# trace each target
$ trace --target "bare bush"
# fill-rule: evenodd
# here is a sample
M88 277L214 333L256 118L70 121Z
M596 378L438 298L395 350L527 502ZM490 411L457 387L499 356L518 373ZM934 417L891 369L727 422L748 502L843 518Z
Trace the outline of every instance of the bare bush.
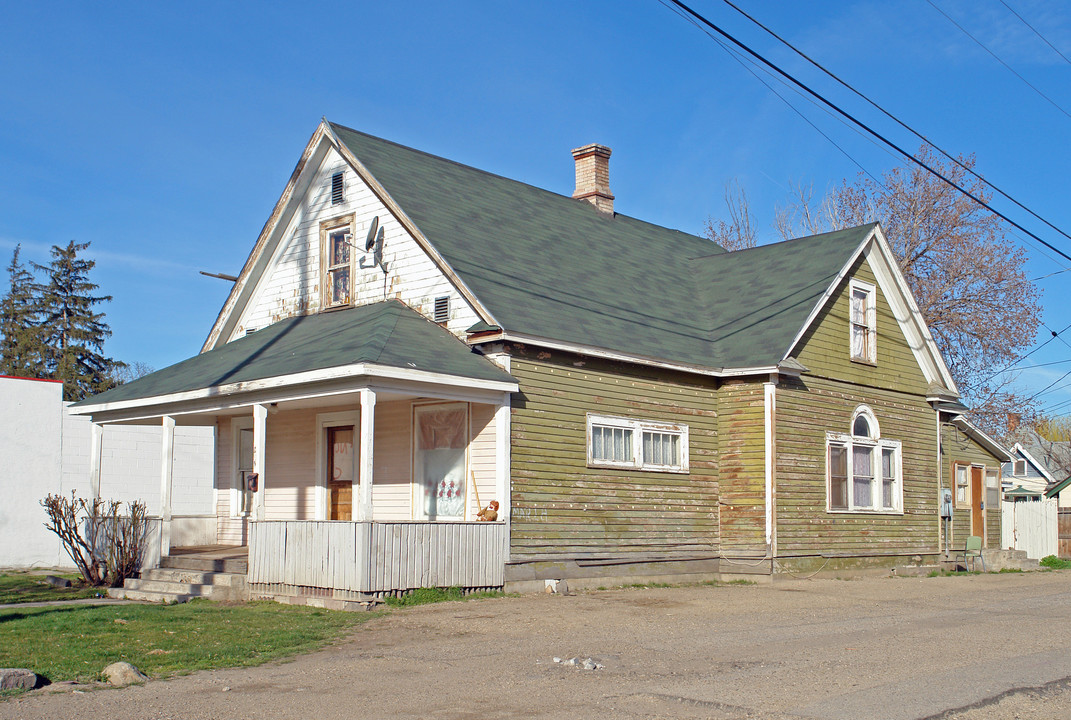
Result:
M127 513L121 515L122 503L118 501L105 501L99 498L88 499L79 498L73 490L70 498L57 494L49 494L41 503L48 517L45 527L57 535L86 583L93 586L109 585L115 587L120 586L126 578L135 576L140 570L141 558L147 536L146 507L142 501L134 501L127 504Z

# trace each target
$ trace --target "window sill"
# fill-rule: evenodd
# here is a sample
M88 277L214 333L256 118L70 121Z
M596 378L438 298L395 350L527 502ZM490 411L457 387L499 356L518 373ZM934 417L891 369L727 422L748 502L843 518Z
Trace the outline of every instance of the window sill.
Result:
M591 469L614 470L653 473L690 474L689 467L684 467L679 468L656 466L639 466L628 464L620 464L598 463L588 461L586 466Z
M850 361L857 364L872 367L877 367L877 362L868 359L856 357L850 357Z
M895 516L903 516L905 513L901 510L890 510L886 509L880 510L864 510L858 509L854 510L832 509L827 509L827 514L846 515L857 515L874 516L878 515Z

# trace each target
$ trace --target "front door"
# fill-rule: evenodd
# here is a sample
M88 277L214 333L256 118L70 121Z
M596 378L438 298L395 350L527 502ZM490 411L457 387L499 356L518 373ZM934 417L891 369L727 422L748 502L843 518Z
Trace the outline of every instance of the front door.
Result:
M983 492L984 488L984 468L976 466L971 466L971 534L983 538L983 545L985 537L985 529L983 507L984 496Z
M327 483L329 498L329 520L351 521L353 516L354 444L354 426L326 427L326 459Z

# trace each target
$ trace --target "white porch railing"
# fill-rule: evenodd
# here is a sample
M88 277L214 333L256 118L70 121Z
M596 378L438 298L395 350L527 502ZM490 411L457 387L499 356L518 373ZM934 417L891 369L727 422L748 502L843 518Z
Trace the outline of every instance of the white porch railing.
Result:
M250 523L248 581L255 585L274 585L365 593L378 593L428 587L486 588L503 586L508 533L505 523L292 521L263 521Z

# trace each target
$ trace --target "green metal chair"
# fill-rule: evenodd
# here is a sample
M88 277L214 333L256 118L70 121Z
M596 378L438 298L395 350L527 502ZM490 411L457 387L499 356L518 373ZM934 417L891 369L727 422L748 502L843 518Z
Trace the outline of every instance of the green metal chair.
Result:
M986 572L984 560L982 553L982 538L978 536L969 536L966 541L964 548L960 554L963 560L964 567L967 567L967 560L970 559L970 571L974 572L974 562L975 558L980 560L983 568L983 572Z

